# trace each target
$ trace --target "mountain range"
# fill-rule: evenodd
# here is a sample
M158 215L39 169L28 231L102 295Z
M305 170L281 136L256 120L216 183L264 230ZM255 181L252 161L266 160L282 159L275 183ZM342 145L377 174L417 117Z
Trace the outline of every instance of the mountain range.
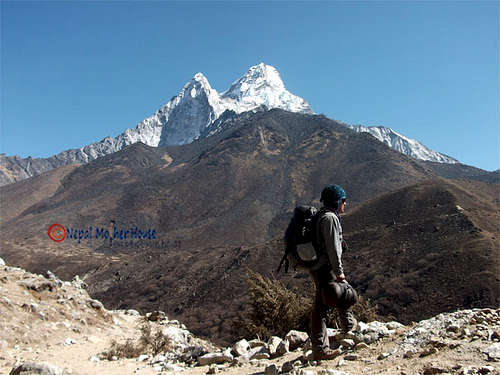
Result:
M228 127L233 118L243 113L267 110L277 108L296 113L309 114L314 113L307 101L288 92L278 72L274 67L262 63L250 68L246 74L234 82L227 91L220 94L210 86L209 81L202 73L198 73L184 86L182 90L155 113L141 122L134 128L127 129L116 137L107 137L102 140L80 148L68 150L47 158L38 158L0 155L0 186L28 178L61 166L75 163L84 164L103 156L116 152L131 144L138 142L154 147L186 144L200 138L211 136ZM443 163L457 163L457 160L429 149L418 141L410 139L389 128L382 127L350 126L355 131L369 133L396 150L407 155L418 159Z
M299 204L319 205L320 191L326 184L337 183L344 187L348 195L349 209L342 222L350 249L344 256L346 275L354 287L378 306L380 313L393 316L403 322L427 318L439 312L472 307L497 306L499 302L499 193L498 174L462 165L421 161L398 152L366 133L359 133L324 116L273 109L235 114L226 111L224 123L212 136L198 138L187 144L154 147L138 142L82 165L68 165L16 183L0 187L2 214L0 218L0 256L10 264L24 267L32 272L42 273L48 269L69 280L78 273L89 286L90 294L113 308L166 311L171 317L182 319L198 334L227 343L239 335L232 325L247 308L246 268L271 276L283 254L281 238L295 206ZM112 225L119 231L155 230L155 238L80 238L73 233L107 229ZM313 293L306 273L294 272L273 276L307 294ZM57 243L47 235L53 224L65 226L67 238Z

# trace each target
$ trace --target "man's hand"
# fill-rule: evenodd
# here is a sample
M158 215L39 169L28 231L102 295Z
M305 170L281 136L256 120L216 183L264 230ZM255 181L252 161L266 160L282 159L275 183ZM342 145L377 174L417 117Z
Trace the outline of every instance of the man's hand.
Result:
M345 275L343 274L338 275L336 276L336 280L337 282L341 282L345 280Z

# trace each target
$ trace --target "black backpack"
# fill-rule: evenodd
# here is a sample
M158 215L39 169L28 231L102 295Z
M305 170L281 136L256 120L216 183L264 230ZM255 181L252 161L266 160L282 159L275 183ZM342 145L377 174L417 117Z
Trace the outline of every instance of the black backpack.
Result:
M284 238L285 246L285 252L277 269L278 274L284 262L285 266L285 274L288 270L290 263L296 268L308 269L312 267L317 263L319 254L316 251L317 247L316 231L316 227L320 214L318 210L312 206L299 206L294 209L293 216L285 232ZM305 244L311 243L314 250L314 254L310 254L306 259L299 251L298 245Z

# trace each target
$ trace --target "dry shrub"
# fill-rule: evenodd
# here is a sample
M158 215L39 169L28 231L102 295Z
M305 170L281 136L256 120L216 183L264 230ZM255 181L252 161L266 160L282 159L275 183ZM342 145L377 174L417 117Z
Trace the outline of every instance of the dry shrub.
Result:
M288 289L279 281L275 279L270 279L250 270L247 270L247 278L250 294L250 309L245 317L241 316L239 320L236 324L236 328L241 336L248 337L258 337L266 339L273 335L284 337L291 329L296 329L307 330L311 306L311 300L298 294L294 291Z
M291 290L278 280L265 277L258 273L247 269L247 278L250 294L250 309L245 316L240 316L234 327L240 337L258 337L265 340L274 335L283 337L292 329L308 332L313 299L299 295L295 290ZM366 322L383 319L377 315L377 308L368 300L360 296L358 303L353 308L353 312L357 319ZM333 328L338 328L338 314L336 309L330 309L327 325Z
M150 353L154 355L171 350L171 342L170 338L163 335L160 329L156 330L153 334L149 321L145 321L140 327L141 335L138 340L134 342L132 339L128 339L123 343L119 343L114 340L112 341L110 349L102 353L106 359L110 360L114 357L121 358L135 358L142 354Z
M143 354L143 347L134 343L132 339L127 339L125 343L119 343L114 340L112 341L110 349L107 351L102 353L107 360L111 360L115 357L120 358L135 358L142 354Z

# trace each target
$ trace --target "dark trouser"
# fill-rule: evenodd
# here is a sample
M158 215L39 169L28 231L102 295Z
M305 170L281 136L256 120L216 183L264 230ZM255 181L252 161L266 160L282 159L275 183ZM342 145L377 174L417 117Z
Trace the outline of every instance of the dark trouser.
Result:
M343 290L340 283L335 282L336 278L330 266L327 265L315 271L310 271L310 274L315 284L316 289L311 318L311 341L313 350L324 350L329 348L329 343L328 339L326 321L328 310L331 307L338 307L338 299L342 296ZM339 314L342 320L348 312L339 308Z

